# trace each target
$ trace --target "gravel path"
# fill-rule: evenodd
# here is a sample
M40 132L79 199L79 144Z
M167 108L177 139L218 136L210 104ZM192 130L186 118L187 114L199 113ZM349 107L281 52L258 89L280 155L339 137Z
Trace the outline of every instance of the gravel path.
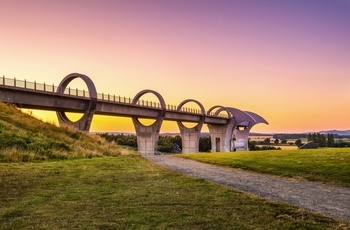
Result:
M285 202L289 204L298 206L315 212L349 221L350 219L350 188L327 185L316 183L286 179L274 176L270 176L238 170L221 167L181 158L164 155L145 157L150 160L179 172L195 177L205 179L253 194L273 200Z

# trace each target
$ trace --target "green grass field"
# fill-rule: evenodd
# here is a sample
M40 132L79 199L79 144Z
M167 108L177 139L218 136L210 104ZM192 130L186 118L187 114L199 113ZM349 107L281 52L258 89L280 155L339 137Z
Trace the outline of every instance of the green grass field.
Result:
M273 202L200 179L191 178L171 171L135 155L130 156L104 157L56 161L47 161L39 163L0 163L0 229L338 229L345 229L349 224L308 212L298 208L284 204Z
M350 148L331 148L327 149L290 150L274 151L276 150L264 151L234 152L226 153L208 153L188 154L176 155L178 156L192 159L208 163L253 171L261 173L265 173L282 176L321 182L330 183L346 186L350 186Z
M65 128L59 128L35 119L13 107L0 103L0 229L349 229L350 224L309 212L296 207L270 201L201 179L192 178L176 173L147 160L132 152L113 143L108 143L96 135L90 135ZM348 155L344 155L344 159L348 160ZM216 155L211 158L216 158L221 155ZM279 161L281 166L284 161Z

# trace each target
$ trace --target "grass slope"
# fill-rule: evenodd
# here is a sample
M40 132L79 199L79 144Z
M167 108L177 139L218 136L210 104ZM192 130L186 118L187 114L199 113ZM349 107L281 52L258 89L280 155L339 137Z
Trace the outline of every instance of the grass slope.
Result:
M114 144L107 144L107 142L95 135L88 135L84 133L75 131L68 128L59 128L53 125L41 121L21 112L13 106L0 103L0 162L15 162L39 160L52 159L85 158L96 156L109 155L119 155L122 149Z
M188 154L178 155L178 156L192 159L207 163L225 166L258 172L300 179L330 183L347 186L350 186L350 148L331 148L329 149L308 149L302 150L264 151L235 152L225 153L210 153Z

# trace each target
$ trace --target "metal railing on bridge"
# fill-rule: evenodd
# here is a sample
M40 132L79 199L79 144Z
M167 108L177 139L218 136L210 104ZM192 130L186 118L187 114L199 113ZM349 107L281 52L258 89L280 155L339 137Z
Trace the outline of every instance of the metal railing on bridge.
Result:
M58 86L48 84L44 83L37 83L36 81L32 82L25 80L19 80L15 78L7 78L4 76L0 78L0 86L4 86L8 88L24 89L25 90L45 93L52 94L57 94ZM132 104L133 99L129 97L112 95L111 94L97 93L97 100L100 101L115 103L121 103L133 105ZM83 98L90 98L90 94L87 90L83 90L75 89L69 87L65 89L63 94L67 96ZM144 100L137 100L137 106L153 108L156 108L160 109L160 103ZM201 114L201 110L192 108L182 107L180 112L196 114ZM168 104L166 107L167 110L172 111L177 111L177 106ZM227 115L219 114L215 115L214 112L208 115L210 116L216 116L223 117L227 118Z

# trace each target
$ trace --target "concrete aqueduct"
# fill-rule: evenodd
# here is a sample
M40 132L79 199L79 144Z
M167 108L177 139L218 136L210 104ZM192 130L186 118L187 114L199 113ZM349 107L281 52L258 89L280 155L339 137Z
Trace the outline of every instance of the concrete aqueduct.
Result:
M144 90L138 93L133 100L104 94L101 95L97 93L94 83L88 76L77 73L73 73L66 76L57 87L44 84L38 84L35 82L19 81L15 79L8 79L4 77L0 81L0 100L7 103L12 103L17 105L22 108L37 109L56 111L60 127L61 125L69 125L74 127L79 130L88 132L93 118L94 114L117 116L131 117L135 128L138 146L138 150L141 155L153 155L157 153L157 149L160 130L163 120L169 120L176 121L180 130L182 141L182 153L195 153L199 151L199 140L200 134L203 124L207 124L210 132L212 147L212 152L248 151L248 139L251 128L258 123L269 124L265 119L254 113L233 108L216 105L211 108L206 112L203 106L199 101L191 99L184 100L177 106L167 106L163 98L158 92L151 90ZM89 92L76 90L72 95L70 88L67 88L70 82L77 78L82 79L87 86ZM155 95L158 99L160 103L145 103L139 99L144 95L149 93ZM83 112L83 116L77 121L73 122L66 116L66 112ZM186 110L182 107L188 103L194 103L199 106L200 110ZM139 121L139 118L152 118L156 121L151 125L146 126ZM186 127L182 122L195 122L198 124L191 128ZM227 114L227 116L222 116L222 113Z

